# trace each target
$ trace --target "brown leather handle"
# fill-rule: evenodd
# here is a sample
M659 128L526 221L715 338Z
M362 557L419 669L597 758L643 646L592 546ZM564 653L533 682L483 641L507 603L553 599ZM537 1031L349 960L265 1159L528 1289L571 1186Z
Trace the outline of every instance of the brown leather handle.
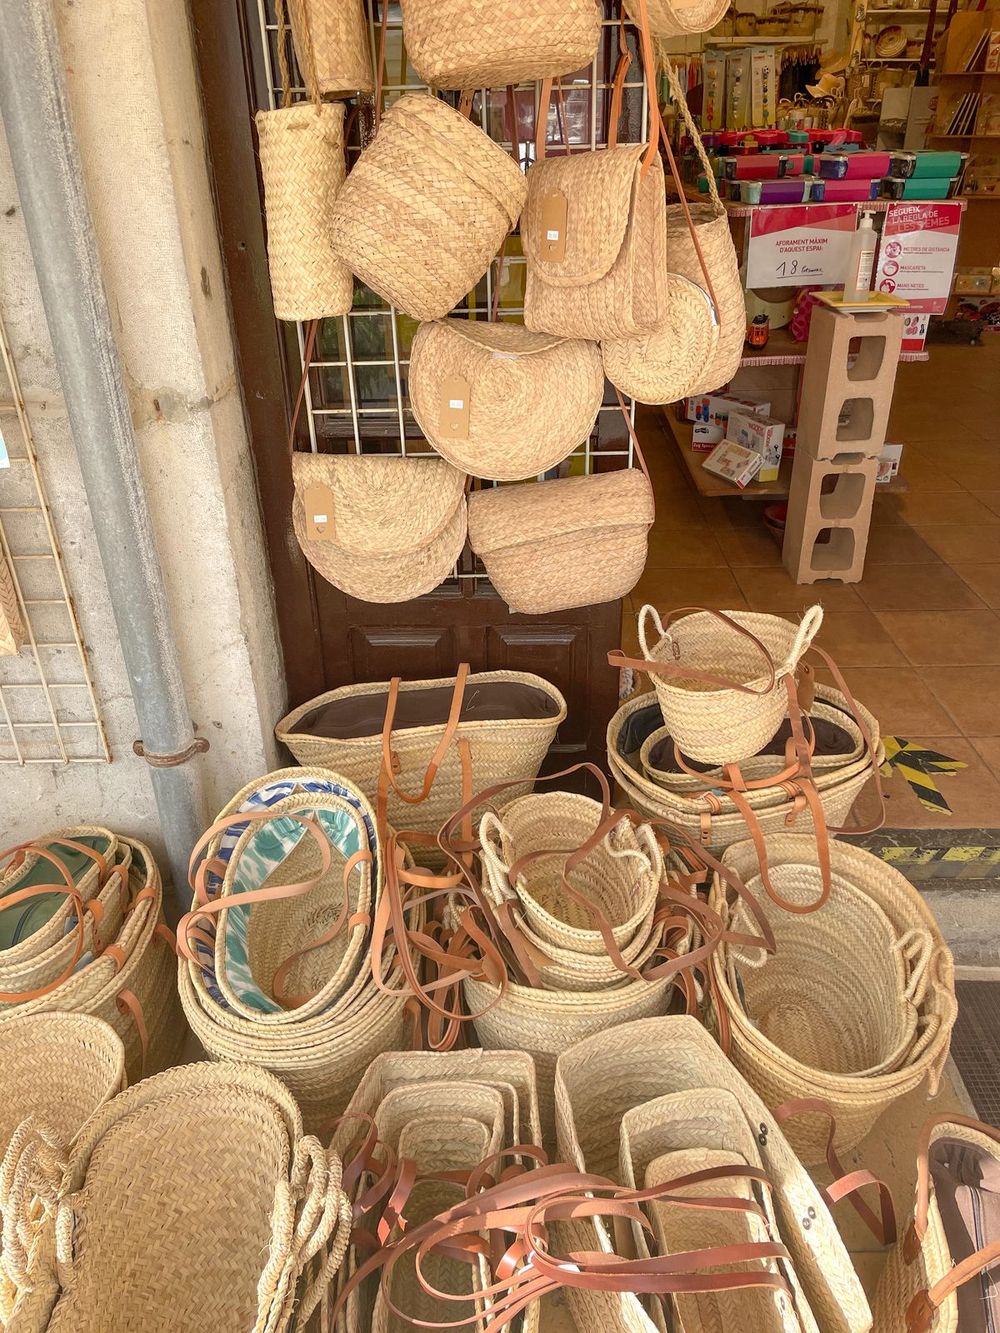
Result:
M392 732L401 681L397 676L390 681L381 739L384 771L390 788L402 800L408 804L418 804L424 801L430 793L441 764L454 738L461 715L465 689L470 669L469 664L463 663L458 666L450 709L443 733L428 763L420 790L415 794L405 792L397 782L393 771Z

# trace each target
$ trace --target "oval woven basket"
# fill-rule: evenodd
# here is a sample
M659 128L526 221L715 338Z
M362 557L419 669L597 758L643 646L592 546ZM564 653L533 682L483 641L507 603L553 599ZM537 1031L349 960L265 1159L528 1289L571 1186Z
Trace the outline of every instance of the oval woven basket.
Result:
M668 277L668 314L665 322L652 332L635 338L602 341L601 348L605 376L623 393L644 403L663 404L677 401L695 392L701 392L707 366L717 360L720 328L711 299L700 285L677 273ZM670 250L670 263L675 255Z
M401 5L408 57L423 82L441 89L498 88L571 73L590 65L597 51L601 33L601 13L595 0L534 0L529 9L511 0L402 0Z
M817 605L805 614L799 627L778 616L743 611L723 612L695 611L664 627L655 608L647 604L639 612L638 633L643 659L654 667L649 671L666 725L684 753L696 760L717 763L737 762L757 754L773 736L784 718L788 700L783 677L793 674L822 622L822 609ZM705 682L701 675L732 681L733 688L719 688ZM652 622L657 638L651 643L648 637L648 622ZM670 674L662 674L655 669L661 663Z
M692 3L675 3L671 0L646 0L650 29L653 36L659 39L708 32L721 21L729 7L729 0L696 0ZM641 21L640 0L625 0L625 9L635 24Z
M375 138L354 166L326 217L334 250L353 273L382 298L416 320L435 320L447 314L481 279L508 232L516 225L528 191L518 164L477 127L439 99L422 93L407 93L388 108Z
M123 912L122 880L115 868L123 848L114 832L101 827L80 825L47 833L13 853L0 874L0 922L4 931L4 947L0 953L0 977L14 975L17 968L65 942L76 914L72 900L65 892L69 881L86 905L94 900L93 910L86 915L102 940L110 937L120 925ZM41 889L51 885L52 894L25 895L26 889ZM25 893L18 903L7 901ZM3 983L0 989L14 989Z
M463 318L424 323L414 337L409 370L409 389L414 416L427 439L455 467L475 476L498 481L520 480L546 472L565 458L591 434L603 399L604 378L597 346L584 340L563 340L507 323L474 323ZM456 377L468 388L468 430L459 438L449 437L443 391Z

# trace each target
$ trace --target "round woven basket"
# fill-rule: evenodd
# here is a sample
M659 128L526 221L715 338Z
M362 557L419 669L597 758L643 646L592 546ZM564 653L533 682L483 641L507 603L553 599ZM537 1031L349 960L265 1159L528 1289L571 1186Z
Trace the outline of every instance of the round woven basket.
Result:
M674 3L670 0L646 0L650 29L653 36L659 39L707 32L721 21L730 6L725 0L697 0L693 3ZM625 9L634 23L640 23L640 0L625 0Z
M664 627L655 608L647 604L640 610L638 622L639 642L645 662L664 665L671 675L649 670L665 723L684 754L693 759L717 764L737 762L757 754L770 740L780 726L789 703L783 677L793 674L822 622L822 607L816 606L806 613L798 626L778 616L752 612L693 612ZM703 675L733 681L733 688L717 688L698 678ZM651 621L657 637L650 643L647 630Z
M300 67L306 67L311 59L319 92L336 97L347 97L359 92L371 92L375 87L368 30L365 17L364 0L288 0L289 17Z
M414 338L409 371L410 400L418 425L436 450L457 468L472 475L496 481L519 480L548 471L570 454L592 431L603 399L604 381L598 349L593 343L533 333L519 325L453 319L422 324ZM450 438L443 422L445 381L452 383L455 376L468 386L469 431L461 438Z
M601 12L593 0L534 0L529 9L513 0L401 0L408 57L421 80L434 87L446 89L495 88L571 73L591 64L598 47L601 31Z
M481 279L508 232L515 226L526 198L526 181L515 161L478 128L438 98L421 93L407 93L389 107L373 142L362 154L325 218L332 246L349 269L382 298L417 320L435 320L447 314Z
M705 367L717 360L720 328L710 297L697 283L677 274L668 277L669 311L666 321L654 331L636 338L602 341L601 348L605 376L622 392L644 403L661 404L678 401L694 392L700 392L705 379Z

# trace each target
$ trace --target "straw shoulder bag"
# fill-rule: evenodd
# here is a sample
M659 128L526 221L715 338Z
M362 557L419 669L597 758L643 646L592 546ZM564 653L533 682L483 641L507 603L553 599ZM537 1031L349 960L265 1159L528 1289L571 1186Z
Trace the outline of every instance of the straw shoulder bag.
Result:
M590 64L597 51L601 30L601 12L594 0L536 0L528 7L511 0L403 0L401 5L407 50L412 65L425 83L443 89L491 88L528 82L572 72Z
M295 493L292 517L296 537L306 558L324 578L350 596L371 602L386 603L410 600L434 589L449 575L465 543L467 521L463 474L443 460L370 455L340 456L295 452L291 460Z
M923 1129L918 1147L916 1197L911 1223L888 1259L875 1297L873 1333L989 1333L1000 1318L1000 1299L995 1280L995 1268L1000 1259L1000 1228L998 1224L998 1198L1000 1194L1000 1133L994 1128L956 1114L945 1113L930 1117Z
M20 651L24 642L24 630L18 602L10 572L3 555L0 553L0 656L16 656Z
M653 35L658 39L708 32L720 22L729 7L725 0L624 0L626 12L635 23L640 23L643 9L647 9L650 27Z
M648 532L655 516L652 488L645 474L637 468L475 492L469 500L469 532L472 549L483 561L495 589L513 611L534 615L620 599L636 585L645 567Z
M597 345L583 340L566 340L532 332L519 325L453 319L422 324L413 341L409 371L411 405L418 424L435 449L455 466L474 476L496 481L519 480L543 473L563 461L592 431L603 399L604 379Z

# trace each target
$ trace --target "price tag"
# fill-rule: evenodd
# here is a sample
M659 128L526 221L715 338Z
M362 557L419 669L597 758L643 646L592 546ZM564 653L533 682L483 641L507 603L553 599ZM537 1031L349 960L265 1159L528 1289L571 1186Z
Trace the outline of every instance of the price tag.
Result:
M306 524L306 535L309 540L332 541L334 536L334 498L330 488L322 484L313 484L305 488L303 495L303 502Z
M752 212L746 282L747 288L798 287L809 285L836 285L844 283L849 259L851 240L856 228L856 203L841 204L779 205L755 208Z
M443 435L452 440L468 440L470 424L470 383L464 378L457 375L449 375L442 380L439 410L440 426Z
M543 196L541 204L541 217L542 239L540 250L541 258L551 262L559 262L565 258L568 209L567 197L561 191L549 191Z

